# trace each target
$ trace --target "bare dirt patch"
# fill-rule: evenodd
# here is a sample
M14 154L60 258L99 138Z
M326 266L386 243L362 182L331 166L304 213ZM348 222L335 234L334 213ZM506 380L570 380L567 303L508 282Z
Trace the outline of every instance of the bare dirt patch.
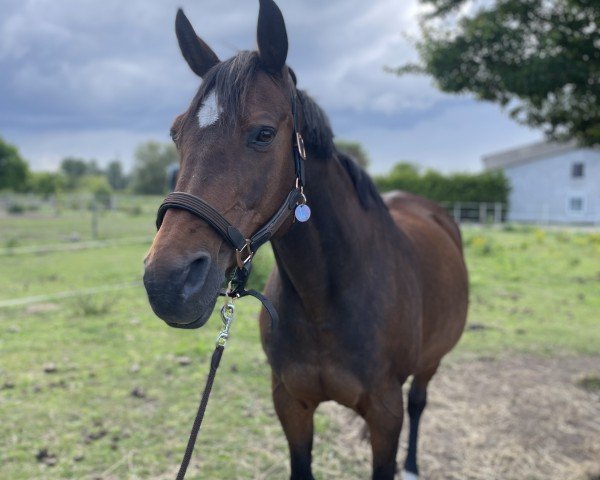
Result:
M600 392L581 388L579 379L598 374L600 367L600 357L586 357L552 358L520 355L494 359L464 359L446 361L430 385L428 406L422 420L419 450L421 478L429 480L555 479L566 480L595 480L600 474ZM349 414L347 410L331 403L322 408L340 432L340 449L345 449L353 461L370 462L370 456L364 447L362 420ZM398 458L400 465L404 459L408 422L406 421Z
M429 392L429 404L423 418L419 447L421 480L600 480L600 391L582 386L581 379L596 378L600 373L600 357L570 357L552 358L529 355L513 355L498 359L470 358L452 358L446 361L432 382ZM320 480L335 479L349 480L370 478L371 447L364 438L364 422L352 412L330 401L319 408L313 458L315 478ZM289 478L289 457L281 429L273 413L270 421L262 426L264 433L261 442L249 443L230 457L244 473L222 475L214 474L206 478L226 478L264 480ZM217 438L206 429L192 460L189 478L205 478L202 474L215 459L204 452L203 445ZM97 478L104 480L120 480L127 477L120 469L136 462L135 453L131 451ZM155 480L169 480L175 477L179 460L177 453L170 467L161 473L145 477ZM399 465L404 461L408 424L406 420L398 457ZM272 405L268 399L256 399L250 408L259 408L272 413ZM240 435L240 426L235 426L236 435Z
M46 302L44 303L38 303L30 305L25 309L25 313L28 315L51 312L55 311L59 309L59 305L55 303Z

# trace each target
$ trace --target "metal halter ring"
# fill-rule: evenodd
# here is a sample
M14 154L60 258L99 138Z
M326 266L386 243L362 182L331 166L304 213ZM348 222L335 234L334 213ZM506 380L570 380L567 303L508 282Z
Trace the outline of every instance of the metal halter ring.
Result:
M246 239L246 242L242 249L236 249L236 263L239 268L243 268L248 262L252 260L253 254L251 247L251 241L248 239ZM247 254L243 253L247 250ZM246 255L244 259L244 255Z
M303 160L306 160L306 151L303 139L300 133L296 131L296 145L298 152Z

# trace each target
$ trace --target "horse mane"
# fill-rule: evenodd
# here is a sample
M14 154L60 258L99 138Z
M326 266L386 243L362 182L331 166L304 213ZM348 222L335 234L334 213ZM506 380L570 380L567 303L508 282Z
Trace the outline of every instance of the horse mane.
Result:
M333 156L335 149L333 140L334 136L332 130L328 117L318 104L304 91L297 89L298 100L302 106L303 120L303 124L301 133L307 150L319 158L327 159Z
M303 138L308 151L312 153L319 159L327 159L336 158L348 173L363 208L368 209L375 207L379 207L387 210L382 198L371 178L360 166L354 158L336 149L333 139L334 137L328 117L316 102L304 90L297 90L299 100L302 105L304 124L302 131Z
M297 89L298 100L302 107L303 117L302 135L308 152L319 161L329 161L337 159L348 174L351 180L361 204L366 209L377 207L387 210L382 198L371 178L358 164L352 157L336 149L333 139L334 135L328 117L318 104L303 90ZM233 57L219 63L209 70L206 75L194 102L193 108L198 111L204 97L214 90L224 114L219 117L223 119L236 119L243 110L243 101L256 73L260 67L260 59L256 51L242 51ZM295 84L295 74L290 70L293 79Z
M357 162L353 158L346 154L336 150L335 154L343 167L349 175L354 187L360 202L364 209L379 208L383 209L387 211L387 207L384 202L382 197L379 193L375 184L367 172L363 170Z

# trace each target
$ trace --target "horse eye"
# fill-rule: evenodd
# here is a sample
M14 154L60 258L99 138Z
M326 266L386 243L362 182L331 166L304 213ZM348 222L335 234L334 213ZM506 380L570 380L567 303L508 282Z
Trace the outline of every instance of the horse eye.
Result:
M170 131L170 136L173 142L176 143L177 143L177 134L176 130L172 129Z
M255 142L259 144L266 145L272 142L275 137L276 133L275 129L268 127L261 128L256 136Z

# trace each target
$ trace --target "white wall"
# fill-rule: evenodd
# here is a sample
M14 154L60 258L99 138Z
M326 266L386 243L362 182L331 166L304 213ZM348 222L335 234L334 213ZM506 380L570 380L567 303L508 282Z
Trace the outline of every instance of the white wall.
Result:
M504 170L512 187L509 199L509 220L515 221L555 222L562 223L600 223L600 150L578 149L508 167ZM579 197L583 199L583 208L581 212L572 211L569 207L571 197ZM580 178L572 178L572 165L578 162L584 163L584 176Z

